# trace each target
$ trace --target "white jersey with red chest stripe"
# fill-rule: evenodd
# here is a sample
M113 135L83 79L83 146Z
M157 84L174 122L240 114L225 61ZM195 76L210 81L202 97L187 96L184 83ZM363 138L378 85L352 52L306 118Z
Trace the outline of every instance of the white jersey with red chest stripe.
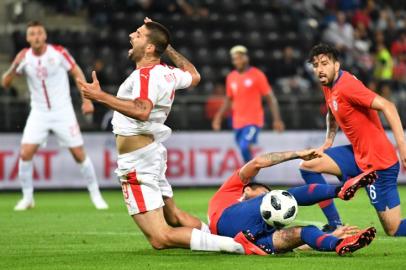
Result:
M170 112L176 90L186 88L190 86L192 81L192 77L190 73L162 64L152 66L135 70L121 85L117 94L118 98L130 100L143 99L148 100L152 103L153 108L147 121L140 121L126 116L116 111L114 113L112 121L113 129L113 133L118 135L127 136L145 134L152 134L156 142L161 142L167 139L171 133L171 129L164 124Z
M46 51L41 55L35 55L31 48L24 50L24 57L17 69L17 74L25 74L27 78L27 82L30 93L31 103L31 108L36 110L45 111L54 111L61 110L72 105L70 93L69 80L67 72L74 68L75 62L73 58L63 46L46 44Z

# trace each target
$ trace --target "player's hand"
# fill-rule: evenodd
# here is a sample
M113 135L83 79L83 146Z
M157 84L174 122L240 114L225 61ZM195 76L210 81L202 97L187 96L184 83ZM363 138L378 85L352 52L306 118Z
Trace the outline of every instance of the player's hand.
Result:
M316 149L305 149L307 150L297 151L298 156L302 159L308 161L306 160L311 160L317 158L321 158L322 156L318 153Z
M344 238L355 234L359 232L361 230L356 226L342 225L344 226L339 226L336 230L332 232L332 235L336 236L338 238Z
M321 155L325 152L324 151L331 147L333 143L331 141L327 140L326 139L325 143L316 150L319 155Z
M283 121L279 120L278 121L274 121L273 124L273 129L278 132L281 132L285 130L285 126Z
M213 130L217 131L221 130L221 126L222 118L220 117L216 117L218 116L214 117L213 121L212 122L212 126Z
M94 107L93 103L89 100L88 99L84 99L83 104L82 102L82 107L81 107L83 115L84 114L92 114L94 111Z
M405 169L406 167L406 144L403 144L403 145L399 147L400 162Z
M81 92L82 90L83 96L84 98L97 101L102 94L104 93L101 89L99 82L97 78L96 73L94 70L92 73L92 77L93 81L92 83L88 83L79 79L77 81L79 85Z
M152 22L152 19L148 18L150 17L145 17L144 19L144 23Z

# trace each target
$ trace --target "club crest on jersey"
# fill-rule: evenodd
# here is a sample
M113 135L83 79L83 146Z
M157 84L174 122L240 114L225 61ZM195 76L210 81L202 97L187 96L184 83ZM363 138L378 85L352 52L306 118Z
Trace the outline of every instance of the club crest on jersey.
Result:
M333 100L332 105L333 105L333 109L336 111L338 111L338 104L336 100Z
M246 79L244 82L245 87L250 87L253 83L251 79Z

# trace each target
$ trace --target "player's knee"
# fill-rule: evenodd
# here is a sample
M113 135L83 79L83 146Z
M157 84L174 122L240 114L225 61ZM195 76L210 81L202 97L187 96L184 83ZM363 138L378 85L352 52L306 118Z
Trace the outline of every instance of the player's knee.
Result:
M148 238L150 244L154 249L159 250L165 249L169 247L169 238L167 237L163 234L157 234L159 235L152 236Z
M20 151L20 156L21 160L25 161L29 161L32 160L33 156L33 153L30 153L30 151L26 151L28 150L22 148Z
M302 161L299 166L300 170L304 170L319 173L321 173L322 169L320 165L321 165L320 163L313 160L311 161Z

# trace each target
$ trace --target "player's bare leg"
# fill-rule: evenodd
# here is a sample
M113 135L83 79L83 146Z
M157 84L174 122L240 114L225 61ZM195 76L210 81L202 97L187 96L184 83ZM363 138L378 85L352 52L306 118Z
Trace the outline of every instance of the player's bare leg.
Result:
M93 164L89 157L87 157L85 152L83 146L76 147L69 148L69 149L73 157L80 167L80 171L87 184L88 191L89 191L92 202L97 209L107 209L108 205L107 204L102 197L100 192L95 171Z
M32 160L39 147L39 144L21 144L19 164L18 175L22 188L23 198L18 202L14 208L15 211L23 211L34 207L35 203L33 197L33 167Z
M326 154L322 153L320 158L314 159L307 161L302 161L300 165L300 169L320 173L333 174L331 175L341 176L341 173L342 174L340 169L334 160Z
M384 229L386 234L391 236L395 236L396 232L397 232L402 220L401 209L400 205L399 205L391 209L385 209L387 210L381 212L377 212L382 225Z
M183 226L186 227L195 228L201 230L205 232L210 232L207 225L200 220L196 217L182 210L177 207L173 199L168 197L163 197L165 205L163 208L165 220L170 226L177 227Z
M132 216L133 219L144 234L153 248L157 249L178 248L189 248L193 250L212 251L221 251L237 253L243 253L244 251L242 246L231 238L205 233L199 230L188 227L180 227L174 228L168 225L165 220L162 207L154 210L138 214Z

